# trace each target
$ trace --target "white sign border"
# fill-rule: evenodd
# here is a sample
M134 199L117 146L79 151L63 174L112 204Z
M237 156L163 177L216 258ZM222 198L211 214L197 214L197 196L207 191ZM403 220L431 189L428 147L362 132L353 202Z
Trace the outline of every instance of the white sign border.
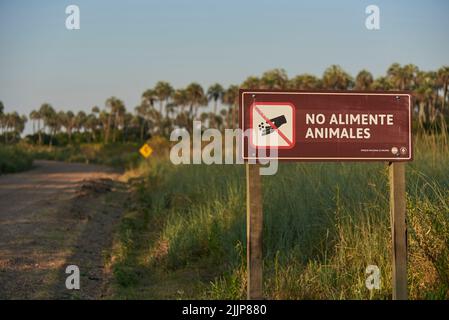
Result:
M242 158L245 160L276 160L274 159L283 160L367 160L384 161L393 160L396 162L406 161L412 159L412 138L411 133L412 129L411 112L412 104L411 102L412 98L411 94L403 93L381 93L339 92L291 92L269 91L243 91L241 98L242 127L242 131L245 132L244 105L245 95L264 94L274 94L297 95L295 94L304 95L356 95L387 96L408 96L409 100L409 156L406 158L390 157L392 158L384 158L352 157L266 157L268 156L260 157L245 157L245 150L243 150ZM244 149L244 143L245 135L242 134L242 146Z

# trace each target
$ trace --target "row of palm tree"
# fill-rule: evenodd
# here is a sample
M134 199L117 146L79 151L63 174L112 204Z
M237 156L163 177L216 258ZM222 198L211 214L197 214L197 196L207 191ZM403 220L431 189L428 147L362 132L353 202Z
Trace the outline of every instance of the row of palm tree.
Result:
M38 144L42 144L44 135L49 136L49 144L52 145L54 137L58 134L64 132L67 137L68 143L72 142L73 133L84 133L88 134L90 142L99 141L100 136L104 137L105 142L117 142L117 133L125 128L128 128L135 124L135 119L131 114L127 113L124 103L119 99L112 97L105 102L105 109L103 110L96 106L91 109L91 113L87 114L83 110L76 113L69 111L56 111L50 104L46 103L42 104L39 109L31 111L30 115L30 119L33 123L33 135L37 135L37 140Z
M330 90L370 90L377 91L400 90L406 90L413 91L418 115L418 122L421 127L428 123L433 124L439 119L444 119L449 116L448 103L449 77L449 66L444 66L436 71L423 71L413 64L401 65L397 63L393 63L388 69L385 76L380 76L376 80L368 70L361 70L354 79L338 65L333 65L326 69L321 78L315 76L310 74L301 74L289 80L284 70L280 69L271 70L264 73L260 78L252 76L247 78L240 87L252 89L282 89L305 90L327 89Z
M205 91L201 85L195 82L190 84L184 88L175 89L167 82L163 81L159 81L154 87L145 91L142 95L141 104L135 109L140 117L151 122L152 122L155 128L163 131L167 126L189 127L188 125L195 119L199 119L208 121L208 127L222 128L226 126L235 128L236 124L235 108L236 109L238 94L238 86L232 85L226 89L218 83L213 84ZM208 106L209 102L213 103L213 112L199 114L199 108ZM229 108L218 110L220 104L224 104ZM235 112L227 112L231 110Z
M27 116L21 116L16 112L4 113L4 106L1 100L0 103L0 134L3 135L4 141L6 143L10 142L14 142L19 139L21 133L24 131L27 120Z
M163 81L157 82L155 86L142 93L140 104L134 108L134 113L128 112L123 101L115 96L106 100L104 108L93 107L88 115L83 110L75 114L71 111L57 111L46 102L28 116L33 123L33 131L37 136L37 143L42 144L44 134L49 137L50 146L55 135L65 133L70 144L74 132L88 134L90 141L115 142L119 139L124 140L137 139L143 140L153 134L169 135L173 128L182 127L192 130L193 119L201 120L205 126L220 129L237 127L238 87L249 89L269 89L314 90L318 89L341 90L409 90L414 92L419 125L430 124L449 116L448 98L449 80L449 67L445 66L435 71L423 71L413 64L401 65L395 62L387 70L386 75L375 78L368 70L361 70L354 78L338 65L332 65L325 70L321 78L311 74L301 74L289 79L284 69L274 69L263 73L260 77L250 76L240 85L231 85L225 89L220 83L213 84L205 90L200 84L193 82L184 88L174 89L170 83ZM27 118L16 113L4 115L2 103L0 109L0 128L5 136L5 141L14 140L23 130ZM204 108L212 104L212 112L199 112L200 108Z

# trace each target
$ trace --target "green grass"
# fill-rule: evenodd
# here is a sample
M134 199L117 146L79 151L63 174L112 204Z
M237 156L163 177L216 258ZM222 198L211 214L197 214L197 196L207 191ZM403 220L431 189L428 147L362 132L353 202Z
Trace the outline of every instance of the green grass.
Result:
M391 239L389 223L388 185L386 164L380 163L281 163L277 175L263 177L264 207L264 293L267 298L278 299L391 299ZM190 298L245 299L246 276L245 203L245 166L215 165L174 166L166 161L153 160L140 169L145 179L134 182L135 197L133 204L133 224L124 219L116 248L115 289L116 298ZM415 142L415 161L407 165L407 199L409 230L409 290L411 299L449 299L449 153L447 143L444 138L433 136L419 136ZM381 269L381 290L368 291L365 286L365 268L372 263ZM138 277L127 276L137 271ZM124 251L128 254L117 254Z
M123 169L132 169L139 166L144 159L140 154L139 151L144 142L131 142L121 143L121 142L105 144L101 143L95 143L77 144L65 146L56 146L50 147L45 145L41 146L21 142L21 148L26 151L31 158L38 159L61 161L69 162L88 163L101 164ZM158 157L165 156L168 146L168 142L160 137L156 136L147 141L153 149L152 157Z
M138 152L139 145L135 143L122 144L118 143L105 145L101 144L85 144L63 147L34 146L30 145L27 149L30 155L35 159L40 159L61 161L102 164L120 168L131 168L136 165L142 159Z
M21 146L8 146L0 145L0 174L20 172L21 171L27 170L32 167L33 159Z

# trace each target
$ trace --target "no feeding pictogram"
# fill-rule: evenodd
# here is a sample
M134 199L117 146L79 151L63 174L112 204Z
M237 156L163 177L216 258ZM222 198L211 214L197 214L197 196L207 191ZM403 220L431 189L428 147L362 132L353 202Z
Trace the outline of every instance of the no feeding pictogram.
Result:
M287 103L254 102L251 106L250 115L251 131L250 140L252 145L257 148L270 148L287 149L292 148L295 144L295 109L293 105L289 103Z

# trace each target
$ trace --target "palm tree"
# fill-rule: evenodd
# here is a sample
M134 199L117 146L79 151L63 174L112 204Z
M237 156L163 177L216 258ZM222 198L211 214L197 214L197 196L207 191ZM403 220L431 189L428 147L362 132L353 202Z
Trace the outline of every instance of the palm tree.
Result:
M411 64L406 65L402 67L399 63L394 63L387 69L387 77L393 85L395 89L402 90L409 90L413 88L414 84L414 80L419 70L415 65Z
M3 132L3 128L4 114L4 106L2 101L0 101L0 132L4 133Z
M114 124L113 137L113 141L115 144L116 140L116 134L120 127L124 128L124 120L126 113L126 109L124 103L120 100L117 101Z
M317 89L321 87L321 83L320 79L313 75L309 74L303 74L295 77L289 81L289 86L287 86L291 89L298 90L312 90Z
M105 102L106 108L110 109L110 111L108 114L108 118L105 135L105 143L109 143L110 132L112 127L112 123L115 118L113 137L113 141L115 142L115 129L117 126L117 118L120 117L116 114L120 109L121 113L124 106L123 102L119 99L115 97L110 97L112 98L107 99L106 104Z
M437 72L437 79L438 83L443 89L443 94L442 109L443 113L445 111L446 103L448 97L449 83L449 66L442 66Z
M162 115L162 113L164 102L166 106L167 105L169 99L172 95L174 91L171 85L167 82L163 81L158 81L153 90L155 95L159 101L160 105L160 112ZM168 116L168 112L166 109L166 117Z
M326 69L322 77L323 87L327 89L334 90L346 90L351 88L353 84L352 77L347 73L338 65L332 65Z
M3 122L2 125L4 129L5 143L9 142L8 136L9 138L9 134L11 131L12 135L11 142L15 141L17 136L21 136L20 135L23 131L24 130L27 119L25 116L21 116L16 112L11 112L13 113L8 113L6 114L2 113L1 116Z
M131 127L133 127L134 123L133 124L134 117L131 113L127 112L125 107L123 114L122 112L119 122L122 129L122 142L128 141L127 140L128 136L128 132Z
M91 112L94 114L99 114L100 112L100 110L98 106L94 106L93 108L92 106Z
M141 99L142 97L142 102L148 103L149 105L154 106L154 102L157 98L155 93L153 89L148 89L142 94Z
M0 100L0 133L4 134L3 133L3 129L4 115L4 106L2 102Z
M134 115L130 114L129 117L131 118L127 121L129 121L129 125L132 129L133 127L133 132L135 132L142 129L142 123L144 123L144 119L138 115ZM143 134L141 130L139 138L142 142L144 139Z
M218 117L216 118L220 121L219 125L224 126L225 124L227 128L230 128L233 123L232 124L233 119L231 119L232 114L233 113L228 111L230 110L222 109L220 112L220 116L222 117ZM223 127L219 129L226 129Z
M69 144L71 141L72 137L72 133L73 129L76 125L76 119L74 114L72 111L68 111L65 113L60 115L61 121L62 121L62 125L65 129L67 133Z
M241 84L241 88L246 89L260 89L261 87L261 80L257 77L253 76L250 76Z
M427 92L426 96L429 119L433 124L437 118L439 110L437 109L439 88L437 80L437 73L433 71L423 72L425 84L427 88Z
M28 118L24 115L23 115L19 117L15 127L15 131L16 135L20 136L20 134L22 134L25 128L25 125L28 120Z
M142 102L140 105L135 107L135 111L137 115L138 121L139 119L140 129L140 140L143 141L144 139L144 132L147 120L149 106L150 105L146 103L142 101Z
M184 113L185 109L184 111L185 107L189 104L189 102L186 89L176 89L173 95L173 100L175 104L179 107L180 107L181 113Z
M39 112L40 116L43 121L43 130L45 133L46 128L49 128L50 134L51 136L52 132L52 128L55 115L55 111L51 105L47 103L43 103L45 104L42 104L39 110ZM50 138L52 139L52 135Z
M237 128L237 107L238 103L239 89L237 85L230 85L223 95L223 102L228 105L231 110L232 114L232 119L233 129Z
M418 71L419 73L419 69L416 65L412 64L408 64L404 66L404 70L406 79L406 84L404 90L413 90L416 84L416 78Z
M415 93L418 104L419 111L418 112L418 118L420 127L423 127L424 123L426 123L428 119L433 122L436 117L435 103L437 99L435 96L435 72L427 72L421 71L417 73L416 82L416 86Z
M189 114L192 119L196 118L198 109L199 106L203 106L207 104L207 99L205 95L204 94L203 88L199 84L194 82L194 83L189 84L186 89L186 93L187 99L190 105Z
M393 87L390 81L387 77L379 77L372 83L371 88L374 90L378 90L387 91L392 89Z
M99 113L99 114L98 118L102 128L103 132L104 143L107 143L107 137L109 129L110 119L110 114L107 112L103 110Z
M361 70L357 75L355 81L355 89L358 90L370 90L373 83L373 78L372 74L369 71L365 70Z
M2 122L2 130L4 135L5 143L5 144L8 143L8 133L12 119L11 114L7 113L6 114L2 114L1 118Z
M91 133L91 141L94 142L96 141L96 131L98 127L99 123L99 121L95 114L96 113L89 113L91 114L87 115L84 125L86 129L88 129Z
M215 118L217 114L217 105L219 100L222 100L224 92L224 91L223 87L218 83L214 84L208 88L207 95L209 101L214 101L214 110L212 119L213 119L214 126L216 126Z
M33 121L33 131L35 131L35 122L37 122L38 143L40 146L42 143L41 124L42 115L40 114L39 110L32 110L30 114L30 119L34 120Z
M52 147L53 142L53 138L57 131L59 131L59 130L61 126L61 122L59 118L59 114L51 107L44 113L45 115L44 121L46 126L48 127L50 136L49 146Z
M86 113L83 111L79 111L75 117L75 127L78 133L84 128L87 117Z
M36 124L35 124L37 117L37 112L34 110L32 110L29 115L30 119L32 120L33 126L33 136L36 132Z
M267 71L262 75L261 80L261 89L286 89L288 85L288 77L285 70L283 69L275 69Z
M224 90L222 86L218 83L215 83L215 84L209 87L207 92L207 96L209 101L214 101L214 114L217 114L217 105L219 100L223 100L222 99L224 92Z

